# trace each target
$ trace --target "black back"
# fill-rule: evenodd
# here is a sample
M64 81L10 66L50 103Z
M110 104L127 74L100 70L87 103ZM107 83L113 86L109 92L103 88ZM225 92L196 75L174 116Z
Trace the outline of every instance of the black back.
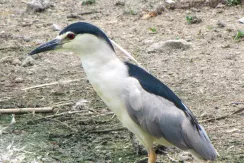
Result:
M201 130L195 117L191 111L184 105L179 97L177 97L172 90L168 88L168 87L155 77L143 69L135 65L128 62L124 62L127 66L129 71L129 75L137 79L142 87L142 88L148 92L164 98L172 102L178 108L184 111L187 116L190 120L193 125L199 130Z
M92 34L96 36L105 40L114 52L114 46L113 48L112 44L104 32L97 27L91 24L84 22L77 22L72 24L71 24L63 29L59 34L60 35L65 33L69 31L70 31L76 34L82 34L87 33Z

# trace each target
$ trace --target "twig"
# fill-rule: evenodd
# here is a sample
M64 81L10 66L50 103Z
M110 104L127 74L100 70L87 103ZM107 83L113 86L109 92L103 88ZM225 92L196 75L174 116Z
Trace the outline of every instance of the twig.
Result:
M50 115L43 118L52 118L62 116L68 114L69 115L73 114L80 113L84 112L84 110L81 110L77 111L73 111L63 112L59 114ZM90 115L94 113L84 113L86 114L82 114L85 115Z
M145 157L140 159L135 161L134 163L139 163L144 162L149 159L147 158L149 157Z
M171 158L169 154L166 154L169 159L173 162L179 162L179 161L172 158L172 156Z
M39 108L16 108L4 109L0 109L0 115L1 113L4 114L11 114L15 113L13 114L19 113L34 112L52 112L54 110L53 107L41 107Z
M57 122L61 124L67 128L74 132L78 132L78 130L73 128L64 122L62 122L56 119L46 118L46 119Z
M2 47L1 46L0 51L2 50L6 50L13 49L13 50L17 49L21 49L23 47L11 46L9 47Z
M71 102L61 103L51 105L54 107L57 107L70 105L74 104L74 101Z
M25 88L21 89L25 91L26 91L30 89L41 88L41 87L45 87L53 85L65 84L73 82L75 82L85 79L83 78L79 78L81 79L67 80L54 82L50 83L42 84L38 85Z
M227 115L221 116L216 118L212 118L200 121L199 122L201 123L206 122L210 122L223 119L230 117L232 115L237 114L243 111L244 109L244 108L241 108Z
M112 112L107 112L109 113L99 114L91 117L93 118L97 117L110 115L114 115L114 113Z
M244 104L244 102L233 102L230 104L235 105Z
M90 131L90 133L106 133L114 131L119 131L128 130L124 127L120 127L122 128L111 129L101 130Z
M79 113L83 112L86 110L82 110L78 111L72 111L64 112L57 114L50 115L45 117L41 117L37 119L33 120L29 120L33 122L34 121L38 121L44 119L54 118L59 117L65 115L69 114L68 115ZM82 114L85 115L91 115L94 113L84 113L86 114Z
M86 12L82 12L78 14L80 15L87 15L97 13L101 13L101 11L90 11Z

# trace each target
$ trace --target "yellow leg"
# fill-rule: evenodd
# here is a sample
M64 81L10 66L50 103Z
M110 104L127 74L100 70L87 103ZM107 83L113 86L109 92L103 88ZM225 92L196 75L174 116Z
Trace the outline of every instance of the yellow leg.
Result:
M148 163L155 163L156 161L156 154L153 148L150 148L148 151Z

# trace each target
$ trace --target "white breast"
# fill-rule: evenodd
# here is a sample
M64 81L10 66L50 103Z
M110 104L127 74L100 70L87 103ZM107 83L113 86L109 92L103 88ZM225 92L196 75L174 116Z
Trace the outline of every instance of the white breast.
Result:
M95 62L91 62L86 60L82 60L82 64L88 78L95 90L102 99L106 104L118 117L119 118L124 111L125 111L123 102L122 103L121 96L121 90L122 92L124 82L128 75L127 74L127 67L120 60L116 58L105 63L98 63L101 61Z

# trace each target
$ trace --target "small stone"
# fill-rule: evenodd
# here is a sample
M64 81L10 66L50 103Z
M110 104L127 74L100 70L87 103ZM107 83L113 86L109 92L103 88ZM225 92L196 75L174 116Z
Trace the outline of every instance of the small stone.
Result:
M52 24L52 29L55 31L61 31L61 27L60 26L56 24Z
M224 28L226 26L223 22L219 21L218 20L217 25L219 28Z
M165 0L165 8L172 9L172 10L175 9L176 5L175 1L173 0Z
M26 67L33 66L35 61L31 56L29 56L22 62L21 66Z
M12 65L21 65L21 61L17 58L14 58L12 61Z
M85 106L86 108L86 103L88 103L88 101L84 99L80 99L79 101L75 103L75 105L71 108L74 110L84 110Z
M26 42L30 42L31 40L31 38L29 37L23 37L23 40Z
M125 2L123 1L116 1L115 4L115 6L124 6L125 4Z
M170 40L166 41L163 41L152 44L148 49L149 54L151 52L162 52L169 51L173 49L181 49L185 50L190 48L192 44L184 40Z
M228 45L223 45L220 47L225 49L226 48L230 48L230 44L226 44Z
M145 39L144 41L143 39L143 44L152 44L154 41L154 39Z
M18 77L16 79L15 77L15 81L14 79L15 83L23 83L24 80L22 79L24 78Z
M220 3L218 3L216 7L217 8L224 8L226 6L224 4Z
M244 17L240 19L237 21L243 24L244 24Z
M193 15L189 15L186 17L188 24L198 24L203 21L202 20L202 19L198 17L195 15L191 16Z
M205 112L204 112L199 116L203 118L208 117L208 114Z
M160 14L166 10L164 5L163 4L159 4L156 8L156 10L154 10L158 13L156 14Z
M174 4L176 2L172 0L165 0L165 3L170 4Z
M180 161L184 161L182 162L187 161L192 161L193 159L189 153L182 153L182 155L181 153L179 157Z
M45 10L51 6L50 4L50 0L32 0L31 2L27 3L27 8L26 10L28 11L41 12Z
M32 70L30 70L26 72L29 76L30 75L34 74L34 71Z

